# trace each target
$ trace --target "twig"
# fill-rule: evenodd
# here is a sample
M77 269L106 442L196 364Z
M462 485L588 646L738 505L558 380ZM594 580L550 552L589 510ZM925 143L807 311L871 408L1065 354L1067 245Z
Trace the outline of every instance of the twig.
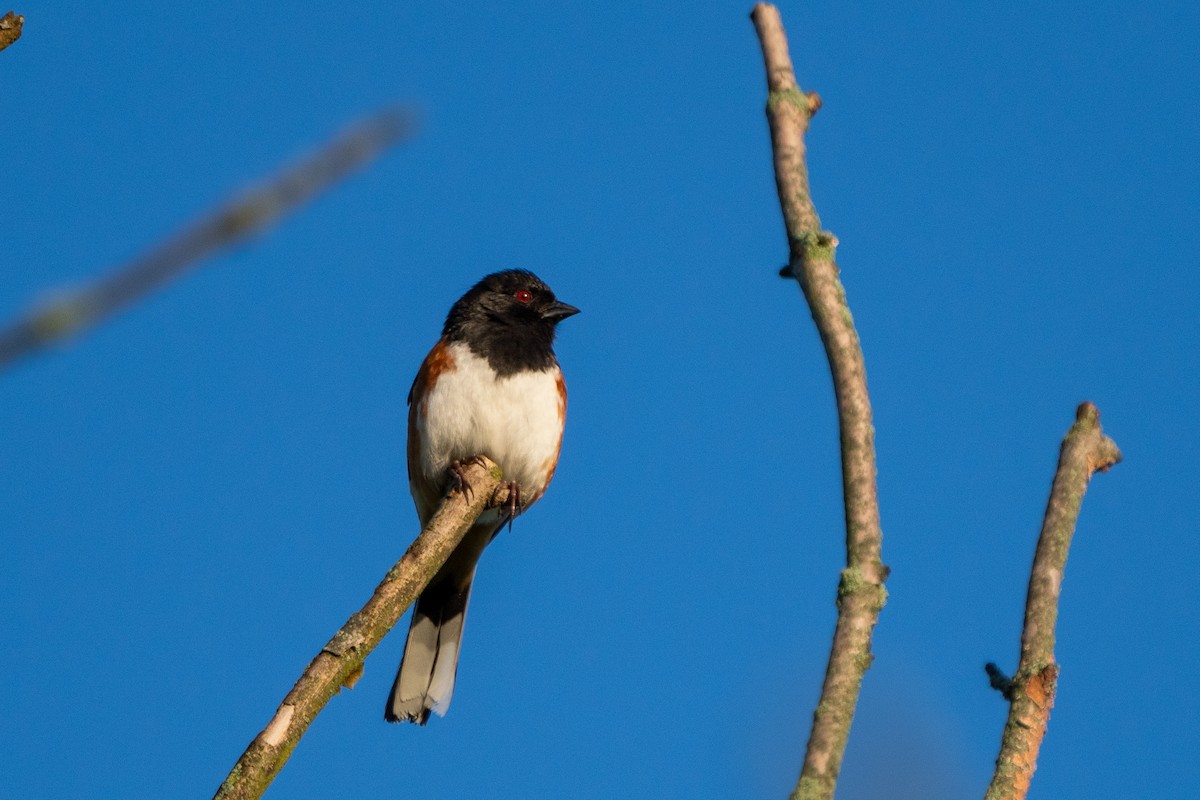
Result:
M269 724L250 744L215 795L216 800L247 800L260 797L282 767L314 718L343 686L350 688L362 673L364 660L392 627L452 552L478 516L490 505L501 505L508 499L505 491L496 492L502 478L501 470L490 460L483 458L469 462L463 477L472 490L465 495L459 491L450 492L431 521L384 578L364 607L353 615L314 658L279 707Z
M268 183L223 206L125 266L85 287L59 293L54 299L0 330L0 370L19 358L91 326L181 274L209 254L242 242L370 161L392 145L410 136L416 128L411 113L395 107L362 121L305 160L271 179Z
M22 33L24 20L24 16L15 14L12 10L0 17L0 51L5 49L19 39Z
M1062 580L1069 549L1084 495L1091 477L1096 471L1106 471L1122 459L1116 443L1102 433L1097 406L1086 401L1078 407L1075 422L1062 443L1058 466L1053 482L1035 555L1029 583L1019 665L1016 673L1006 686L1010 707L993 780L985 796L986 800L1019 800L1027 795L1054 700L1058 670L1054 657L1055 630Z
M838 616L825 677L802 769L791 798L832 798L863 678L873 658L870 648L871 635L887 596L883 585L889 571L881 559L882 536L877 495L873 424L863 355L834 259L837 239L822 229L810 193L805 156L805 134L810 119L822 103L815 93L803 93L797 85L779 12L774 6L760 2L751 14L763 53L768 89L767 116L770 128L777 188L789 242L789 265L780 273L798 279L829 359L839 419L846 529L847 566L841 575L837 598Z
M1002 671L996 664L989 662L984 667L985 671L989 678L989 686L999 692L1007 700L1011 701L1013 697L1014 686L1013 679Z

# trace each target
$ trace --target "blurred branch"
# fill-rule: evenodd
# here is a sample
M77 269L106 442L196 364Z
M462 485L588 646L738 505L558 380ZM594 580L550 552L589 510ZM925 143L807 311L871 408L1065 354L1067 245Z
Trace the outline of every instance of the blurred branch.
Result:
M313 155L191 225L127 265L82 288L62 292L10 325L0 328L0 369L24 356L91 326L187 271L204 257L242 242L380 155L385 149L410 136L416 127L411 113L395 107L368 118L337 137Z
M24 20L24 16L16 14L11 10L2 17L0 17L0 51L5 49L19 39L22 33Z
M871 662L870 637L887 596L883 585L889 571L881 560L882 535L877 494L873 423L863 355L834 259L837 239L821 227L810 193L805 156L805 132L822 101L815 93L803 93L797 85L780 14L774 6L759 2L751 15L762 49L769 92L766 111L770 129L777 187L789 243L789 265L780 274L797 279L806 298L829 361L839 419L846 529L847 567L842 573L837 595L838 616L821 696L815 712L804 763L792 798L832 798L864 675Z
M464 479L471 491L449 493L434 517L380 583L364 607L352 616L310 663L290 692L286 695L267 727L251 742L215 795L216 800L243 800L260 797L285 763L312 721L343 686L351 688L361 674L365 658L386 635L453 551L477 517L488 507L505 503L508 492L497 490L503 476L499 467L484 457L465 463Z
M1054 700L1058 670L1054 660L1055 630L1061 586L1068 552L1086 489L1094 472L1108 470L1122 459L1116 443L1102 433L1097 406L1087 402L1079 406L1074 424L1063 441L1029 581L1019 666L1015 675L999 684L1011 704L993 779L985 800L1019 800L1027 795ZM999 670L989 664L994 688Z

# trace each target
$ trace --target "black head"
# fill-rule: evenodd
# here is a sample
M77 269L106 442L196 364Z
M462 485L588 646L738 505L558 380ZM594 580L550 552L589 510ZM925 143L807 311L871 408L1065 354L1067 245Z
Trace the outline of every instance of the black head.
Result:
M502 376L525 370L543 370L556 363L552 348L556 325L562 320L579 312L577 308L558 301L552 290L533 273L523 270L508 270L487 275L458 300L450 310L442 334L449 341L464 342L476 354L487 359L494 370Z

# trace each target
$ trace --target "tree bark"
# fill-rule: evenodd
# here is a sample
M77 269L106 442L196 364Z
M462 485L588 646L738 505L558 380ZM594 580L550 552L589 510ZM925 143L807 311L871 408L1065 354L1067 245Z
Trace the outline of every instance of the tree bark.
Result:
M319 652L284 699L269 723L247 748L215 795L215 800L246 800L260 797L285 763L312 721L343 686L350 688L361 674L365 658L385 636L428 583L485 508L505 503L508 492L498 489L502 479L501 468L482 456L478 461L465 462L464 481L471 490L450 492L426 527L386 575L364 607L352 616Z
M801 773L791 798L832 798L864 675L872 660L871 635L887 596L884 583L889 572L881 557L882 534L878 500L874 432L863 354L834 257L838 239L822 227L811 198L806 162L805 133L822 100L814 93L804 93L797 85L779 12L774 6L760 2L751 13L763 54L768 86L767 116L770 128L777 189L789 242L789 264L780 274L797 279L807 301L829 361L839 421L846 531L847 566L842 572L837 594L838 615L823 687L816 710Z
M986 665L993 687L998 688L1011 703L992 782L985 796L986 800L1019 800L1027 796L1053 704L1059 670L1054 658L1055 632L1059 599L1067 556L1086 489L1094 472L1108 470L1122 459L1116 443L1102 432L1097 407L1087 401L1078 407L1075 422L1063 441L1030 576L1018 671L1011 679L1002 676L993 664Z
M4 50L20 38L23 30L24 16L15 14L12 10L0 17L0 51Z

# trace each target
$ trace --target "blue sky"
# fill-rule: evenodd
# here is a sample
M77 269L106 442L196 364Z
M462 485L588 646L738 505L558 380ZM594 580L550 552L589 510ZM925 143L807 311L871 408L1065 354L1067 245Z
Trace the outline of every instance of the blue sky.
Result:
M364 600L416 531L404 473L404 395L451 302L484 273L515 266L534 270L583 313L562 325L558 349L572 397L562 461L548 496L487 552L478 576L452 710L425 728L386 726L381 712L404 638L396 632L368 660L364 678L320 715L268 797L783 797L794 782L827 651L842 542L836 424L826 366L799 291L775 275L787 255L771 172L760 55L745 4L365 4L261 3L235 7L119 2L99 8L29 1L24 38L0 56L3 246L0 250L0 316L10 317L47 291L102 273L367 112L399 100L423 109L421 135L275 228L72 344L0 374L0 633L6 690L0 695L0 797L208 797L318 648ZM983 794L1006 712L981 665L1015 665L1026 578L1059 444L1081 399L1093 400L1127 460L1091 485L1067 569L1059 625L1060 692L1031 796L1194 798L1200 786L1194 590L1198 363L1199 9L1184 3L784 3L800 83L826 100L808 136L815 199L825 225L840 238L839 262L865 349L876 416L886 560L894 569L838 797L949 798Z

